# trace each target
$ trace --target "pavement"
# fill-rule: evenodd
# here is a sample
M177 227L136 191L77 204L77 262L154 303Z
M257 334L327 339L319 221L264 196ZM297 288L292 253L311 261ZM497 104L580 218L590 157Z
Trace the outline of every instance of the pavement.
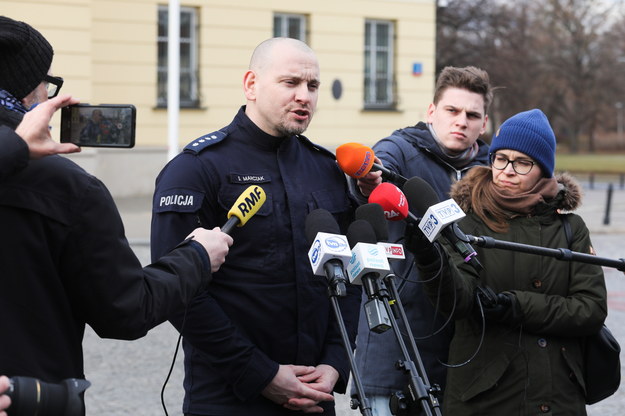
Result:
M86 376L93 384L86 392L87 414L92 416L107 415L132 415L136 416L181 415L183 367L183 354L181 349L176 353L178 334L169 323L164 323L151 331L143 338L133 341L124 341L101 339L88 326L83 343ZM599 183L584 183L584 203L577 212L585 219L598 256L613 259L625 258L625 191L615 184L611 198L610 211L606 210L608 198L607 184ZM151 197L116 198L127 236L138 257L144 265L149 263L149 244ZM625 347L625 275L613 268L604 268L608 290L609 315L606 323L620 343ZM625 408L625 382L614 396L587 408L590 416L621 416ZM337 416L359 415L361 411L349 409L349 396L336 395ZM166 405L166 411L161 404L161 389ZM625 365L625 355L621 361Z

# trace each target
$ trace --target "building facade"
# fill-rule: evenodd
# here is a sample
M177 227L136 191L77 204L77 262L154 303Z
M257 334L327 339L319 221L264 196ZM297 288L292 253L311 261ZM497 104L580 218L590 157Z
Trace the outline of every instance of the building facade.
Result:
M321 65L321 86L317 112L306 134L312 140L331 149L343 143L353 141L371 145L397 128L411 125L425 117L425 111L434 91L436 0L320 0L299 4L283 0L182 0L181 5L179 148L195 138L228 124L244 100L242 81L253 47L271 36L289 36L304 40L316 51ZM151 192L155 176L166 161L168 144L167 79L168 1L151 0L0 0L0 14L31 24L49 39L55 50L52 73L64 78L63 90L90 104L134 104L137 109L136 148L129 150L84 148L82 154L70 156L105 181L115 196ZM58 132L59 118L57 114L52 130ZM129 181L124 169L138 180Z

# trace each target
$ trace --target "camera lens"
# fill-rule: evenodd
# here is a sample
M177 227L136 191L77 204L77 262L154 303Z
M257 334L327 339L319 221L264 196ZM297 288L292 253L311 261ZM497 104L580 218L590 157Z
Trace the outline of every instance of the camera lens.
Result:
M8 416L84 416L85 410L83 397L85 391L90 385L90 381L79 379L67 379L58 384L52 383L47 383L31 377L12 377L10 381L10 386L6 394L11 397L11 405L7 410Z

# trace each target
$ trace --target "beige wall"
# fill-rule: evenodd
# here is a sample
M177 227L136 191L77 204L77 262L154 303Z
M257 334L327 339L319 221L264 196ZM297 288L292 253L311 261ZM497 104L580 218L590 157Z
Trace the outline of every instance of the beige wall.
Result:
M423 119L433 92L435 73L435 0L318 0L302 3L283 0L182 0L181 6L199 7L201 109L180 110L180 146L199 136L227 125L244 99L241 84L253 48L261 41L272 36L273 12L303 13L309 16L309 43L320 59L322 84L317 113L306 134L312 141L332 147L352 140L371 145L397 128L407 126ZM0 0L0 14L25 21L41 31L55 48L53 73L66 79L63 90L89 103L130 103L137 107L137 146L131 153L150 148L166 149L167 143L167 111L156 108L157 22L157 6L168 1L139 0ZM396 21L396 62L398 111L363 111L364 43L364 24L366 17ZM342 82L343 94L338 101L331 96L331 85L336 78ZM413 61L423 63L423 74L415 77L411 74ZM58 132L58 116L53 130ZM85 148L87 154L96 152Z

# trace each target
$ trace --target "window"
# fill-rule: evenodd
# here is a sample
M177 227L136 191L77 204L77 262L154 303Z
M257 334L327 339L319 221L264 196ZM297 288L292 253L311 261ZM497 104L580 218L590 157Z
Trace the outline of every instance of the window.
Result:
M198 53L197 12L195 8L181 7L180 14L180 106L184 108L194 108L199 107L199 74ZM158 13L158 64L157 107L167 107L168 45L168 6L159 6Z
M307 43L307 36L306 32L307 28L306 22L307 20L305 15L279 13L275 13L274 16L274 37L287 37L297 39Z
M394 25L391 21L367 20L365 28L365 51L364 104L366 109L391 109L395 107L394 76L394 69L393 65L394 53Z

